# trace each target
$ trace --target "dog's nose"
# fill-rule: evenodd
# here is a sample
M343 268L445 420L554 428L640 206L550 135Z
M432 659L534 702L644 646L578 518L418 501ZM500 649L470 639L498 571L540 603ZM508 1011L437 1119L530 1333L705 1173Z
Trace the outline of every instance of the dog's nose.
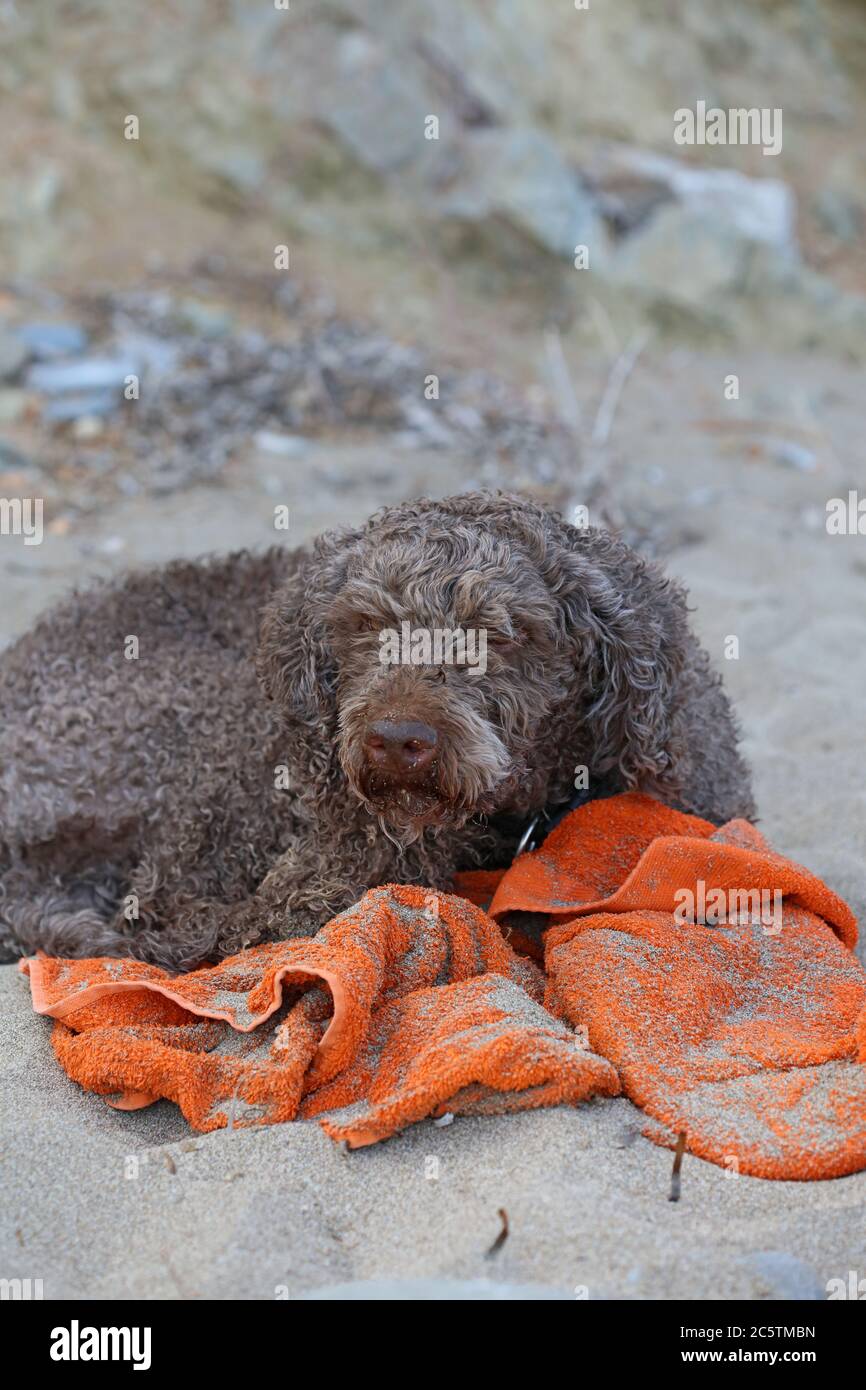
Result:
M372 723L368 729L365 741L365 751L368 761L372 767L402 779L414 780L423 774L435 758L438 736L436 730L424 723L415 721L398 721L383 719Z

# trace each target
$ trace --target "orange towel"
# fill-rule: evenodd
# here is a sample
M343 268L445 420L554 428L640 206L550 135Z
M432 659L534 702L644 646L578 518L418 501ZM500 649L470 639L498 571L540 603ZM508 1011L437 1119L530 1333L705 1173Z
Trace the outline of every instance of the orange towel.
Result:
M650 1116L649 1137L670 1145L683 1130L692 1153L749 1174L798 1179L838 1176L866 1167L866 975L852 953L857 925L845 904L806 870L771 851L754 827L735 821L721 830L634 792L584 806L564 819L541 848L501 875L464 875L464 898L396 885L373 890L314 937L255 948L179 978L135 961L34 959L21 964L30 976L34 1008L57 1019L52 1044L71 1078L126 1109L170 1097L199 1130L319 1117L328 1134L355 1147L386 1138L413 1120L444 1113L494 1113L625 1093ZM520 934L500 931L494 919L518 910L547 914L553 923L544 938L544 971L512 948ZM744 894L763 892L764 922L743 913Z

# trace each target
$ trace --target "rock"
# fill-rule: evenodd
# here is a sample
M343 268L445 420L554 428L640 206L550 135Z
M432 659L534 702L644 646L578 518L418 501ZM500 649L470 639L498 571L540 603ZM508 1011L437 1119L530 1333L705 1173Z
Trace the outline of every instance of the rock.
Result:
M795 441L781 439L772 441L770 451L773 461L785 467L804 472L810 472L815 470L817 466L817 456L814 451Z
M20 325L15 329L15 335L24 346L30 356L40 361L50 360L83 352L87 346L87 335L81 326L73 323L42 323L34 322Z
M82 442L87 442L100 437L104 432L105 427L103 419L97 414L85 414L76 418L72 428L72 434L75 439Z
M29 388L50 395L60 395L65 393L110 390L122 391L126 377L138 374L138 365L130 359L115 357L111 358L82 358L70 361L47 363L34 365L27 373L26 383Z
M14 379L25 363L28 356L27 350L19 340L12 334L0 329L0 381L8 381Z
M170 339L150 333L125 328L114 336L114 349L118 356L138 363L148 382L158 382L175 371L181 358L181 352L177 344Z
M467 135L462 148L463 167L460 174L438 203L438 210L444 216L469 223L483 223L493 219L504 219L511 227L549 253L572 260L578 244L589 247L591 268L596 269L606 257L609 238L592 196L561 155L556 145L543 131L529 128L479 130Z
M643 178L626 175L615 176L594 188L599 210L617 235L627 234L644 223L660 204L671 200L671 194L663 185Z
M282 434L266 430L259 430L253 437L253 444L258 451L282 457L300 457L307 453L309 448L309 441L301 436Z
M55 424L110 415L115 411L119 403L119 397L116 392L108 390L58 395L43 406L42 416L46 422Z
M108 555L116 555L121 553L126 547L127 542L125 538L119 535L109 535L99 542L98 548L101 553Z
M776 180L750 179L731 170L705 170L652 154L615 146L588 164L588 177L604 207L605 194L624 173L659 195L650 212L622 235L601 268L605 289L630 313L638 306L664 326L672 310L686 314L702 329L720 333L731 340L760 341L788 350L830 350L861 362L866 356L866 298L840 290L832 281L810 269L800 258L794 233L794 201L789 188ZM808 469L806 457L788 456L787 466Z
M543 27L522 21L516 25L507 7L467 5L466 0L440 0L432 7L424 0L404 0L396 8L391 0L365 0L364 23L402 51L418 51L436 87L463 125L471 125L495 121L519 123L531 118L536 95L546 92L550 69L550 53ZM442 110L441 102L430 110Z
M592 186L600 191L627 188L632 203L642 200L642 215L633 219L638 222L651 213L660 201L673 200L692 215L709 219L742 239L768 245L787 257L795 258L797 253L795 232L796 204L792 190L782 180L750 178L734 170L698 167L631 147L614 146L604 148L589 166L588 177Z
M644 227L624 240L603 268L604 275L618 287L629 290L650 306L673 305L704 317L714 317L720 310L713 301L723 306L725 296L742 287L748 264L748 244L728 227L705 215L697 214L678 204L670 203L661 208Z
M424 123L426 115L435 110L431 96L425 93L421 83L407 75L406 64L396 64L386 48L361 30L352 30L337 43L333 82L326 85L320 96L319 118L365 167L379 174L389 174L420 157L425 150Z

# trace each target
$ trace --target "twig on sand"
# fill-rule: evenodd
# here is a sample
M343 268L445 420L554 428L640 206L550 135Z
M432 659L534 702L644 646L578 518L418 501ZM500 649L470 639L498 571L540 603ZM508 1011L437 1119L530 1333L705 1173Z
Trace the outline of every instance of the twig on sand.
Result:
M602 447L607 443L622 391L642 352L652 336L652 330L647 326L635 332L628 346L615 361L609 375L592 430L591 443L597 447Z
M589 311L597 333L607 354L613 356L619 351L619 338L610 315L602 303L594 296L589 296L588 303Z
M545 335L545 352L548 370L560 417L576 435L581 431L581 410L575 394L558 327L554 325L549 328Z
M491 1258L502 1248L509 1235L509 1225L507 1213L504 1208L500 1208L498 1212L502 1225L499 1233L487 1252L485 1258Z
M678 1202L680 1198L681 1182L681 1167L686 1145L687 1136L685 1131L681 1131L678 1135L672 1171L671 1186L669 1197L669 1201Z

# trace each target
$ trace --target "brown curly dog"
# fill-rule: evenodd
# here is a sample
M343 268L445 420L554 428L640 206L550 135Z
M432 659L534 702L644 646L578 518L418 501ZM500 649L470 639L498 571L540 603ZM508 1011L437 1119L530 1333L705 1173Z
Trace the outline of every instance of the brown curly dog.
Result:
M131 955L181 971L262 940L313 932L371 886L394 880L447 889L457 868L508 864L532 813L569 804L577 784L585 798L636 786L716 822L754 813L748 774L737 752L737 731L721 682L688 628L685 593L614 535L595 529L575 529L542 507L517 496L477 492L439 501L420 500L383 509L361 528L326 534L308 547L171 564L73 595L0 657L0 946L6 957L40 948L55 955Z

